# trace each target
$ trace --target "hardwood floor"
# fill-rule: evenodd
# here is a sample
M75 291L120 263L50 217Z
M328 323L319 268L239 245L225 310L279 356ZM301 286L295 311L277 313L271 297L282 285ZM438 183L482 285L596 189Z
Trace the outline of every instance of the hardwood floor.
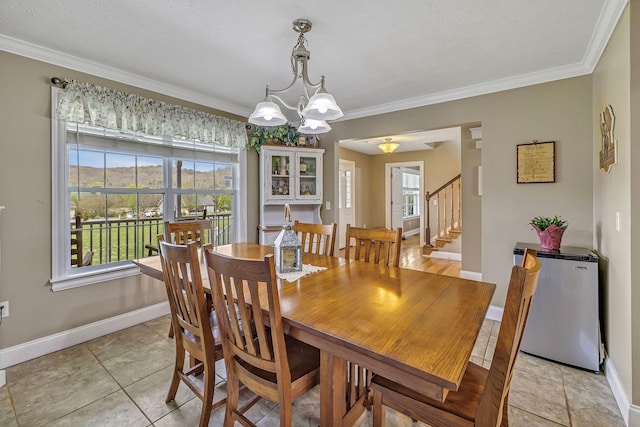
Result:
M433 258L422 255L422 248L419 243L419 236L408 236L403 242L402 240L400 260L400 267L456 277L460 277L461 261ZM344 256L344 250L341 249L338 256Z

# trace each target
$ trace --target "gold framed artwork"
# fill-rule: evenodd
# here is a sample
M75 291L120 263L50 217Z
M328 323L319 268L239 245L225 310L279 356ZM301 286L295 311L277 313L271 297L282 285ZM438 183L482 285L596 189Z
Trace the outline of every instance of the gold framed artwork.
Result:
M534 143L522 144L517 145L517 183L551 183L555 182L555 141L543 142L534 141Z
M600 113L600 125L602 141L599 156L600 168L607 172L611 171L611 167L617 163L617 143L614 139L614 132L615 118L612 107L611 105L607 105L604 111Z

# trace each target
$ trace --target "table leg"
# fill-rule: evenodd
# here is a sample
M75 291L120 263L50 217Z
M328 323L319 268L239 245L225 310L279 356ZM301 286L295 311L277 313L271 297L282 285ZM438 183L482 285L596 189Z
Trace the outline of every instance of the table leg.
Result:
M320 367L320 423L321 427L338 427L342 425L342 420L346 410L346 403L345 399L346 393L345 386L346 364L346 360L339 358L324 350L321 350Z

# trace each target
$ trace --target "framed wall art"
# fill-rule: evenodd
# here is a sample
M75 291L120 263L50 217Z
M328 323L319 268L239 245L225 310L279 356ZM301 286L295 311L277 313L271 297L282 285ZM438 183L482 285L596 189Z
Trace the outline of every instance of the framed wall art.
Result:
M612 166L617 163L617 143L614 139L614 132L615 118L612 107L611 105L607 105L604 111L600 113L601 145L601 149L599 153L599 158L600 168L606 172L610 172Z
M517 145L517 183L551 183L555 182L555 141L541 142L534 140L533 143Z

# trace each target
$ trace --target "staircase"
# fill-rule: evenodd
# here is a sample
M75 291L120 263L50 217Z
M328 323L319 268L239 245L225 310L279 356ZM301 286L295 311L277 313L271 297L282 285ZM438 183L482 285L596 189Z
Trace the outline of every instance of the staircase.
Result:
M454 240L462 234L461 223L461 175L459 174L432 193L427 192L425 198L426 227L425 244L423 247L423 255L428 255L438 250Z

